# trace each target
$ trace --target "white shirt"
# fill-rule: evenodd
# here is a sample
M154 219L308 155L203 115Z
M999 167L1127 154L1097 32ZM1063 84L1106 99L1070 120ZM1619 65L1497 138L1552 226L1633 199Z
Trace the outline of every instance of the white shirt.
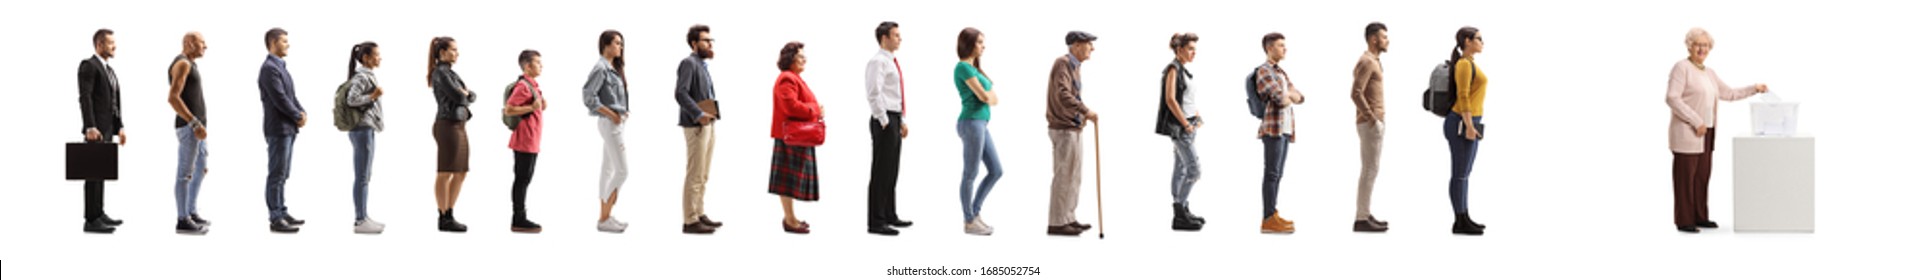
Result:
M1187 86L1182 94L1182 98L1179 99L1179 106L1182 113L1186 118L1196 117L1198 112L1197 103L1198 98L1196 93L1198 85L1197 83L1187 83Z
M1715 80L1712 75L1699 75L1699 81L1690 86L1697 87L1698 92L1707 93L1700 95L1703 100L1703 104L1711 104L1712 110L1701 110L1697 112L1702 120L1706 120L1704 125L1708 128L1715 128L1717 121L1717 107L1719 93L1723 92L1719 86L1721 81ZM1705 72L1701 69L1695 69L1693 71Z
M880 50L869 62L866 68L865 86L872 116L884 126L890 125L886 112L899 112L903 111L902 82L896 58L892 52L885 50Z

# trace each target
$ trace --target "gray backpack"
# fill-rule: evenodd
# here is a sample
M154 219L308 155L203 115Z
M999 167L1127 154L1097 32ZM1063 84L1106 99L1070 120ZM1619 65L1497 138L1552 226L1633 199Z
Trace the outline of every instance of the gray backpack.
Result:
M1458 93L1455 84L1455 61L1448 60L1436 66L1430 77L1430 83L1423 96L1422 103L1424 109L1440 117L1444 117L1452 113L1452 108L1455 104ZM1474 64L1473 79L1476 73Z

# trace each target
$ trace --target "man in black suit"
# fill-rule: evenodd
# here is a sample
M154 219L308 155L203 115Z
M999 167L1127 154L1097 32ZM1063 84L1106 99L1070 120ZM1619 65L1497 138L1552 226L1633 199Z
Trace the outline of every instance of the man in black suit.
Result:
M83 124L83 133L87 142L104 143L118 137L120 146L127 144L124 130L123 132L120 110L120 91L116 74L108 62L115 54L115 41L112 30L99 28L93 36L94 57L83 60L79 66L78 76L79 100ZM112 233L123 221L111 218L104 212L104 179L86 179L85 184L85 224L83 230L90 233Z

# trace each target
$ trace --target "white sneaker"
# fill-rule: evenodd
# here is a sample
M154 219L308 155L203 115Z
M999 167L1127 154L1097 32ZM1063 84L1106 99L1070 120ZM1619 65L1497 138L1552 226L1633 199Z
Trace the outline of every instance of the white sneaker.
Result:
M981 219L979 218L973 220L965 225L965 234L987 236L992 234L994 231L987 226L981 223Z
M612 233L621 233L625 231L627 225L622 223L618 221L615 218L611 217L610 218L599 223L597 227L598 231Z
M385 229L385 224L375 221L370 218L365 218L356 222L354 232L358 234L381 234Z

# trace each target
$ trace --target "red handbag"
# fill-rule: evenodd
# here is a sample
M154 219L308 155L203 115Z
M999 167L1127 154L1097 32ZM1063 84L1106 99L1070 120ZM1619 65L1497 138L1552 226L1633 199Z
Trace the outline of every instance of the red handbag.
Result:
M826 123L820 119L807 121L793 120L785 120L783 126L783 141L785 145L793 146L812 147L820 146L824 143L826 136Z

